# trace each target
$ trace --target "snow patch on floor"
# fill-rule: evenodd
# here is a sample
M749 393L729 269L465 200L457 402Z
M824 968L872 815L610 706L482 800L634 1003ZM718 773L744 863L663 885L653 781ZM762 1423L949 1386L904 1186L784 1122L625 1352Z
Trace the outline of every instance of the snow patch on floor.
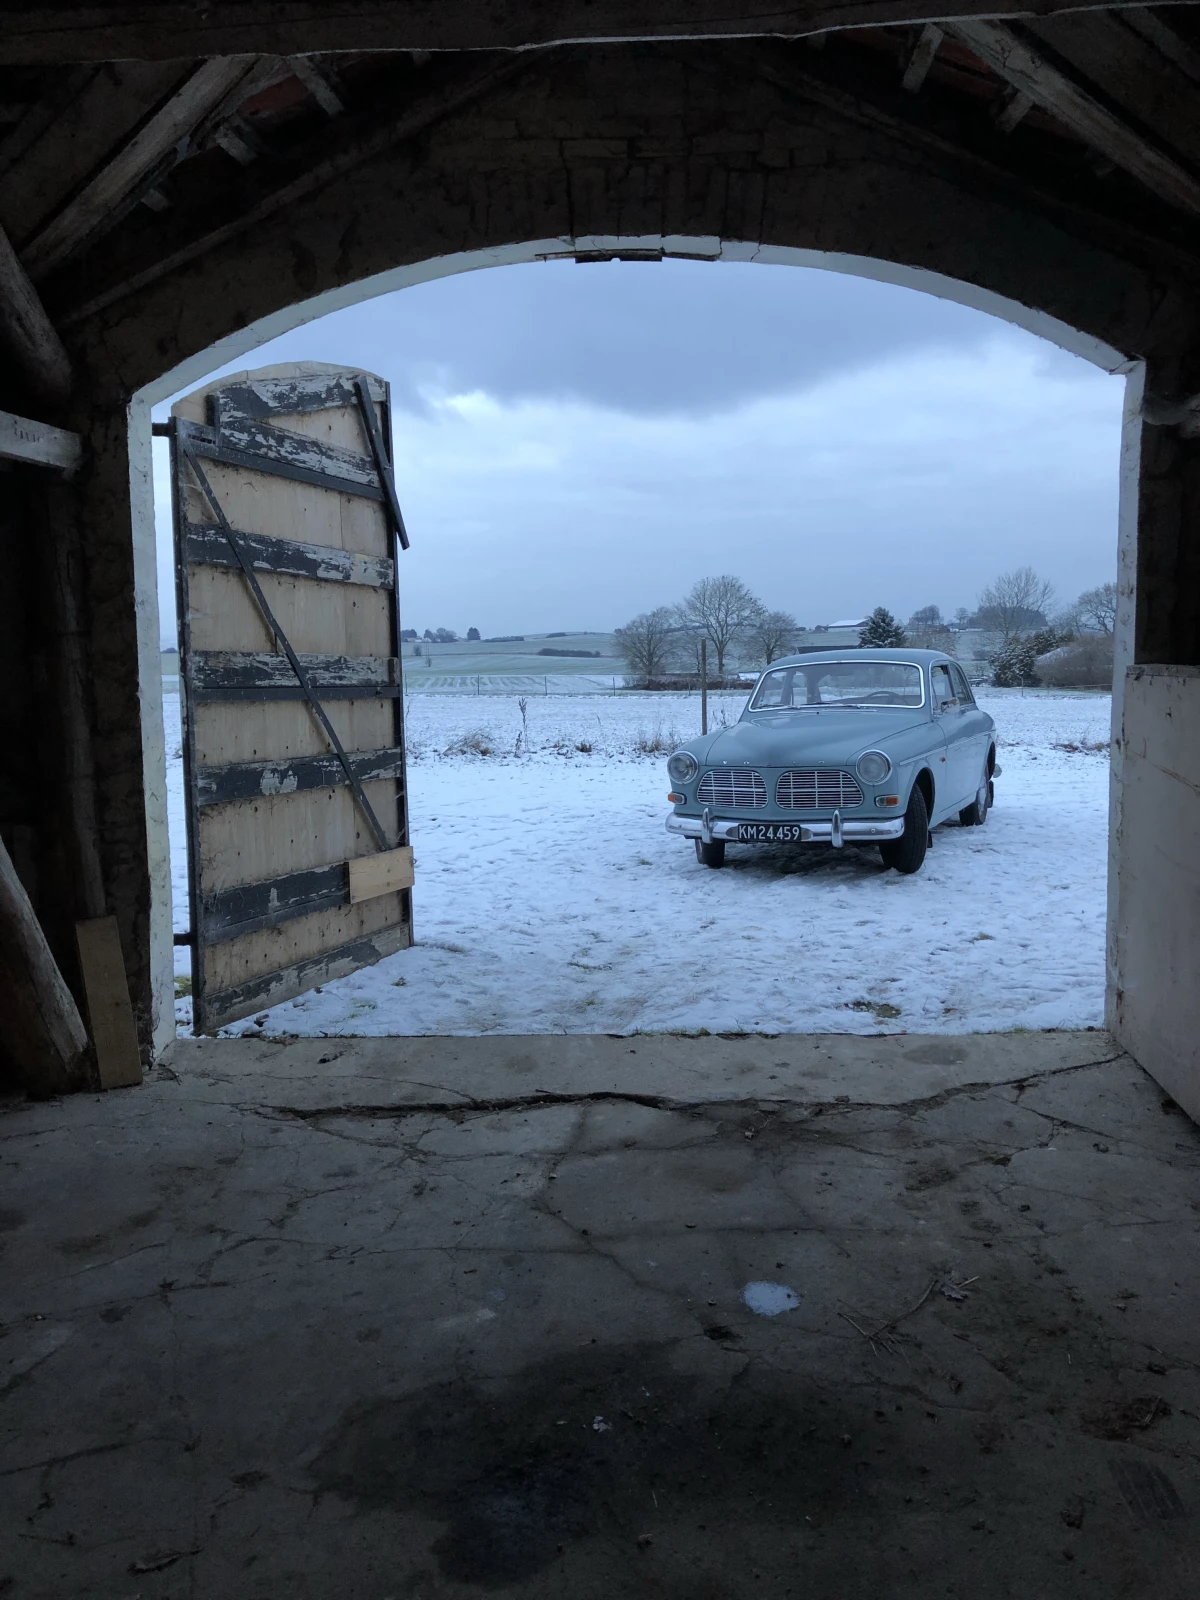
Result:
M550 1032L939 1032L1099 1025L1103 1011L1109 700L1107 696L984 691L978 698L997 720L1001 766L996 808L984 829L940 828L922 873L908 879L883 870L876 851L731 847L721 872L697 864L691 845L666 835L666 753L700 728L697 696L555 696L518 702L485 697L414 696L407 706L412 837L416 852L415 947L267 1012L263 1031L318 1035L507 1034ZM166 698L175 926L187 927L186 857L177 695ZM744 696L712 696L712 718L736 721ZM190 1027L190 1000L176 1002L180 1025ZM189 954L181 948L176 971L187 974ZM227 1031L257 1032L249 1021Z

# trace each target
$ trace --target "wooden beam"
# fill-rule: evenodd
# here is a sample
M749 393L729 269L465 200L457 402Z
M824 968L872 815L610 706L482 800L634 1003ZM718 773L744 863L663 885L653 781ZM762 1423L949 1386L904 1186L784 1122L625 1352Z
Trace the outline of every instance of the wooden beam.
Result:
M992 114L994 123L998 130L1006 135L1012 133L1032 107L1034 103L1030 96L1009 85L994 109Z
M64 205L22 250L22 262L32 279L42 277L76 250L159 166L165 157L207 117L253 69L253 60L237 58L205 61L74 198Z
M1150 130L1151 137L1173 152L1194 172L1200 172L1200 94L1182 49L1166 55L1156 39L1148 39L1132 22L1135 13L1092 16L1081 27L1077 19L1053 19L1024 25L1022 31L1036 49L1044 50L1058 65L1135 128Z
M947 29L986 65L1085 142L1172 205L1193 214L1200 214L1200 180L1177 160L1173 153L1159 146L1094 97L1031 44L1001 24L986 20L954 23Z
M136 1085L142 1082L140 1053L117 922L113 915L76 923L77 944L100 1085L105 1090Z
M0 336L32 391L52 406L59 406L66 400L72 385L71 363L63 344L5 231L0 226Z
M232 240L283 208L317 191L398 144L417 135L478 100L530 67L527 58L519 54L485 57L482 64L472 64L414 100L397 116L389 113L384 120L349 119L338 125L339 143L333 143L333 130L324 125L319 142L311 142L290 153L287 159L288 176L276 176L282 157L249 192L244 208L235 216L182 238L176 235L157 258L135 270L124 280L95 294L60 317L60 324L66 328Z
M222 0L222 4L201 6L193 0L133 0L119 6L101 6L94 0L67 0L8 8L0 38L0 64L46 65L121 60L162 60L267 53L286 56L384 51L516 50L579 42L674 41L760 37L797 38L834 29L922 24L967 18L1041 16L1121 7L1139 0L940 0L780 0L765 6L742 0L631 0L501 0L486 6L475 0L345 0L333 7L324 0Z
M288 63L294 74L321 108L331 117L341 115L346 109L327 71L316 59L306 56L291 57Z
M0 411L0 458L51 468L66 473L74 472L82 460L82 440L79 435L41 422Z
M59 969L4 844L0 841L0 1003L0 1042L31 1095L42 1097L86 1087L88 1037L77 1007Z
M919 93L945 36L944 30L936 24L925 24L912 51L902 79L902 88L913 93Z

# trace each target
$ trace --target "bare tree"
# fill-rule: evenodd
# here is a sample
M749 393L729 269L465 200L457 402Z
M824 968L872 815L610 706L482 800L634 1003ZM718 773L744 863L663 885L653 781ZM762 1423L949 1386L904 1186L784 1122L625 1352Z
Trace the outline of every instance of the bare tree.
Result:
M798 629L798 625L794 617L784 611L776 610L763 612L750 628L748 640L757 658L767 665L786 652L791 644Z
M699 580L678 608L678 619L681 626L708 639L715 651L718 677L724 677L726 661L735 645L758 621L765 609L742 581L732 574Z
M1006 640L1020 637L1044 627L1054 602L1054 590L1050 583L1040 578L1032 567L1026 566L1001 575L979 594L979 619L981 626L1000 633Z
M645 682L661 677L667 669L674 642L675 619L671 608L663 606L637 616L614 633L615 642L631 673Z
M1117 591L1115 583L1109 582L1081 593L1074 608L1081 625L1090 631L1109 634L1114 632L1117 607Z
M919 609L913 613L904 629L907 644L912 647L939 650L949 654L955 654L955 640L937 605L930 605Z

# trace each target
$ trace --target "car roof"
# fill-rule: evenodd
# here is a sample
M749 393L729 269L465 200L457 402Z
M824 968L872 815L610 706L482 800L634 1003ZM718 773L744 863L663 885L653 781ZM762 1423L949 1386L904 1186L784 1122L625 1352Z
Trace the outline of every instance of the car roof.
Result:
M954 660L945 651L900 647L874 648L823 649L785 656L771 662L768 671L783 667L845 660L873 660L929 666L936 663Z

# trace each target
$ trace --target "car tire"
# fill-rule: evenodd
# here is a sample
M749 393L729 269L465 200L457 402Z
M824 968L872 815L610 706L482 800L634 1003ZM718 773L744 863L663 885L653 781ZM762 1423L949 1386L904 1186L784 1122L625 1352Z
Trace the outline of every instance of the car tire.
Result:
M901 838L887 841L880 846L881 856L885 866L906 875L914 874L921 869L927 852L929 840L929 819L923 792L918 784L914 783L905 812L905 831Z
M695 849L698 862L711 868L721 868L725 864L726 844L724 840L714 840L708 844L698 838L695 842Z
M985 771L981 785L972 803L959 811L959 822L963 827L982 826L986 823L991 803L992 789L990 778Z

